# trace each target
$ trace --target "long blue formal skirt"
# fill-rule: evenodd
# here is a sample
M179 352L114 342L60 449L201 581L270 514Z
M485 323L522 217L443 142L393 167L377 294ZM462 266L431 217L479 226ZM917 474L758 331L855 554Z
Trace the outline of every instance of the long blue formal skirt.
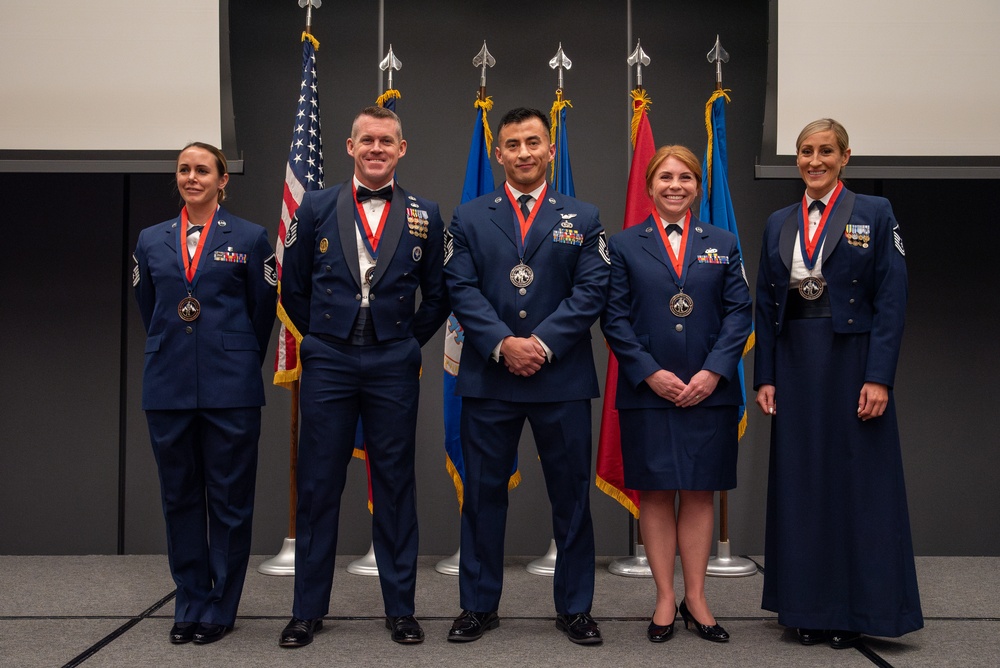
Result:
M883 416L864 422L857 418L857 403L864 380L869 336L834 334L829 318L788 320L777 342L775 395L776 415L772 418L762 608L777 612L779 622L785 626L853 631L871 635L896 637L923 627L914 561L893 392Z

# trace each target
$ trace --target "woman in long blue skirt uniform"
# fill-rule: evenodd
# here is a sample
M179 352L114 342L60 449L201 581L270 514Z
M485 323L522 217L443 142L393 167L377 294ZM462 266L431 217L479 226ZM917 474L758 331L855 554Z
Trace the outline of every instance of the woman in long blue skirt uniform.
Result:
M797 165L807 188L802 201L771 214L765 230L757 285L755 381L757 405L772 419L762 608L777 612L780 624L796 628L799 640L806 646L826 641L837 650L855 645L863 634L896 637L923 627L915 569L895 408L892 390L903 330L907 285L904 248L899 228L887 199L855 194L845 188L839 177L851 154L846 129L831 118L808 123L797 139Z

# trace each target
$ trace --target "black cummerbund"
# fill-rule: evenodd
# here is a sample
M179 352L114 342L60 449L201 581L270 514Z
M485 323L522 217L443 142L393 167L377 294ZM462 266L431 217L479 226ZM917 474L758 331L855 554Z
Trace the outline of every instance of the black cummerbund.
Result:
M797 289L793 289L788 292L787 302L785 309L785 319L823 318L827 317L831 317L831 311L829 294L829 290L824 290L822 294L815 300L807 300L800 295Z

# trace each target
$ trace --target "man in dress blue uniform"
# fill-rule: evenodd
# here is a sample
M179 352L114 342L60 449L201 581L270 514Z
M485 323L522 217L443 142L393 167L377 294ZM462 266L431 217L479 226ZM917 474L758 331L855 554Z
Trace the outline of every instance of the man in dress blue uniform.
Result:
M373 513L373 541L385 608L386 625L394 642L421 643L425 635L413 615L418 542L414 464L421 350L450 313L443 276L444 227L437 204L408 193L394 181L396 164L406 151L399 119L391 110L369 106L356 117L346 147L355 164L353 179L332 188L306 193L288 230L280 289L284 307L300 335L302 423L298 457L294 614L278 641L283 648L308 645L329 611L341 497L354 447L358 418L363 422L371 478ZM416 290L422 299L416 308Z
M460 587L462 614L455 620L447 639L458 642L475 640L500 624L497 612L502 589L504 536L507 506L507 484L525 419L531 424L553 511L553 531L558 550L554 581L556 624L576 644L601 644L600 628L590 615L594 586L594 536L589 504L591 477L591 399L599 395L589 329L604 307L609 267L605 237L596 207L553 191L546 182L546 171L554 155L547 117L539 110L520 108L509 111L500 121L496 154L507 180L501 189L457 207L450 227L445 270L453 309L464 328L465 349L455 391L463 397L461 434L466 473L461 530Z

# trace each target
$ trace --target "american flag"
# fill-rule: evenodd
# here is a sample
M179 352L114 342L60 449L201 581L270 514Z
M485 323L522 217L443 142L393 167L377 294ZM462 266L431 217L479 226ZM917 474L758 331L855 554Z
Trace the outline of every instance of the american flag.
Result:
M294 239L295 231L292 220L305 192L322 189L324 185L323 158L320 125L320 113L315 50L320 45L310 34L303 34L303 64L302 75L292 139L287 162L276 255L279 284L282 276L283 252L288 235ZM277 311L280 324L278 344L275 362L274 384L289 388L299 377L301 369L298 357L298 343L301 337L283 309L279 295Z

